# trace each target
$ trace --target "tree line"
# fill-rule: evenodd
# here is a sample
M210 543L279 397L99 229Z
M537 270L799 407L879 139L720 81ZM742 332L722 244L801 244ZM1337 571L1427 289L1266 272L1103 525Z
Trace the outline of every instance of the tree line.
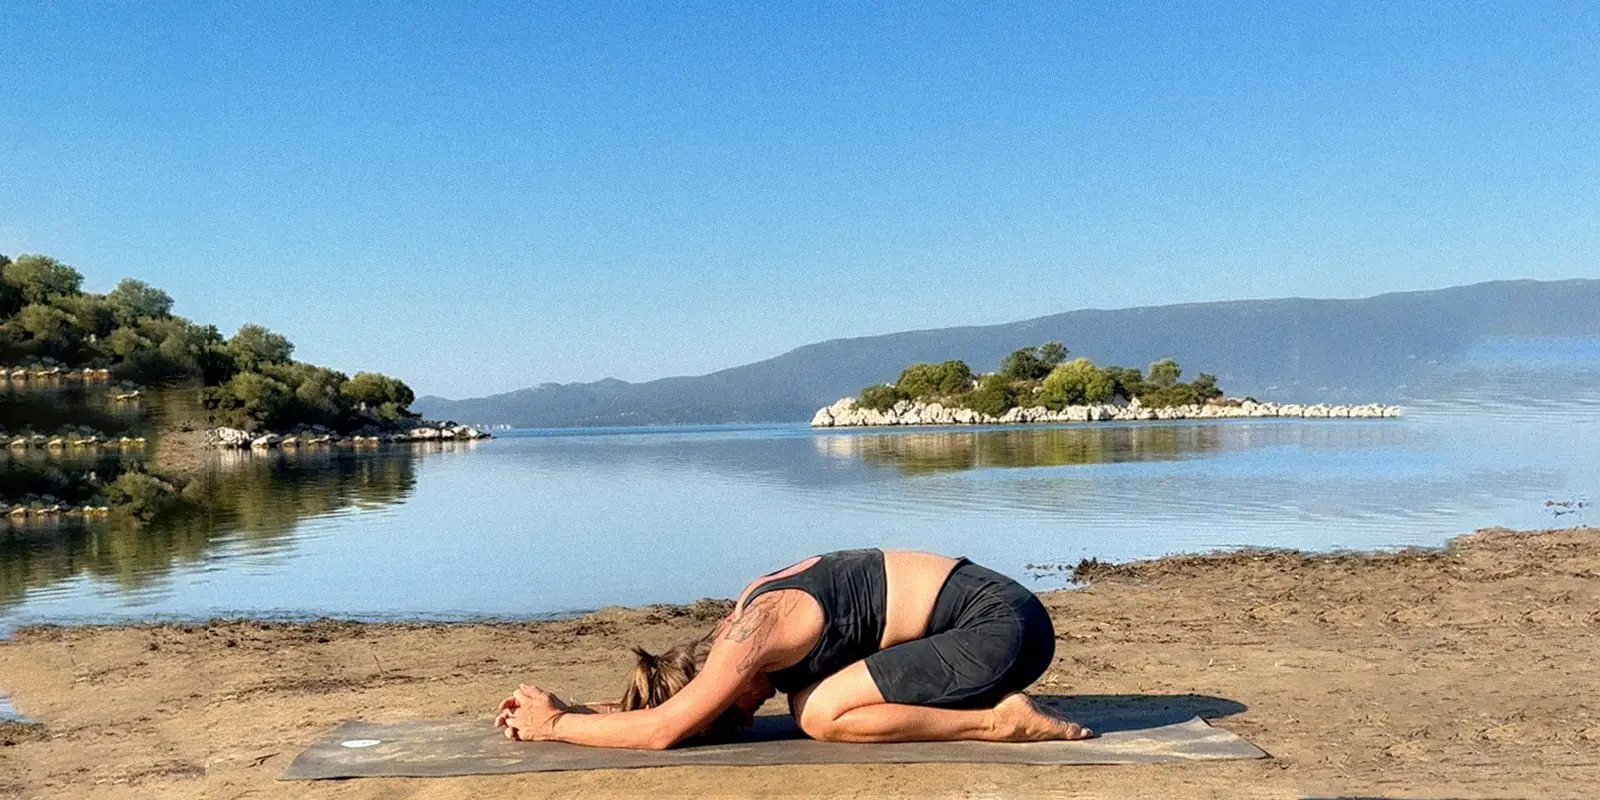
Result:
M1085 357L1067 361L1069 351L1059 342L1020 348L1004 357L996 372L976 376L965 362L958 360L914 364L906 368L894 383L865 387L858 397L859 406L884 411L904 400L930 402L965 408L996 417L1017 406L1041 406L1057 411L1067 406L1106 403L1137 398L1146 407L1167 407L1202 403L1223 397L1215 376L1202 372L1189 383L1182 382L1183 367L1169 357L1150 364L1147 371L1119 366L1098 366Z
M70 367L109 368L114 378L143 385L198 382L217 424L252 430L282 430L298 425L319 425L346 432L370 425L392 426L410 419L414 392L402 381L378 373L358 372L352 377L333 369L293 360L294 345L285 337L257 324L245 324L232 337L224 337L214 325L201 325L172 313L173 299L165 292L137 279L124 279L105 295L82 291L83 276L73 268L45 255L21 255L13 260L0 253L0 364L53 363Z

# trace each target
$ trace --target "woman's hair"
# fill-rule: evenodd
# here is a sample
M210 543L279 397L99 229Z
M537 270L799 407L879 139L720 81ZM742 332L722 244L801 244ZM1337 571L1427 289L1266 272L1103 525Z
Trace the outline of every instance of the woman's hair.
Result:
M703 668L712 646L712 637L708 635L676 644L659 654L652 654L637 645L631 649L638 658L618 706L622 712L660 706L682 689ZM714 740L723 740L735 737L747 724L745 718L735 709L730 708L722 713L700 736Z

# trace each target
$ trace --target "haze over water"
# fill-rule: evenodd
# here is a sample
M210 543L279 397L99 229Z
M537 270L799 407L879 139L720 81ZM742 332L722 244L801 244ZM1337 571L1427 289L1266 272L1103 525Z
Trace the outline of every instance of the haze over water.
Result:
M1089 557L1118 560L1236 546L1363 549L1438 544L1479 527L1541 528L1596 521L1582 504L1600 495L1600 339L1488 342L1407 392L1406 415L1398 420L1272 420L964 429L813 430L803 425L513 431L474 447L363 454L247 456L230 466L215 509L133 532L101 526L74 531L13 531L0 548L0 629L37 621L81 622L228 615L328 615L373 618L531 617L601 607L734 595L748 579L819 551L858 546L912 547L968 556L1045 589L1067 584L1051 566Z

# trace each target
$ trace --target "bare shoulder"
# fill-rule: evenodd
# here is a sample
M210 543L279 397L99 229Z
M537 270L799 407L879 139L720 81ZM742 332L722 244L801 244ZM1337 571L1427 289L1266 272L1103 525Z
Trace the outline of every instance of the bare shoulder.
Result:
M820 556L813 556L783 569L760 577L748 584L741 593L736 603L736 611L743 608L752 592L753 592L765 583L787 577L803 571L814 565L820 560Z

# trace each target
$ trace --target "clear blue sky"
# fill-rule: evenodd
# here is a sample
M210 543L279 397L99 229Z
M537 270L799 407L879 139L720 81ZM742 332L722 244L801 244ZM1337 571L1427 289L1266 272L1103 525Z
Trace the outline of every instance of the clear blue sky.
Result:
M1162 4L1102 11L978 4L715 4L438 4L6 2L0 4L0 253L45 252L76 266L96 291L132 275L169 290L180 313L226 330L252 320L289 335L307 361L398 374L422 392L462 398L551 380L640 379L713 371L826 338L1012 320L1078 308L1274 296L1353 296L1513 277L1600 277L1600 13L1593 2L1449 4Z

